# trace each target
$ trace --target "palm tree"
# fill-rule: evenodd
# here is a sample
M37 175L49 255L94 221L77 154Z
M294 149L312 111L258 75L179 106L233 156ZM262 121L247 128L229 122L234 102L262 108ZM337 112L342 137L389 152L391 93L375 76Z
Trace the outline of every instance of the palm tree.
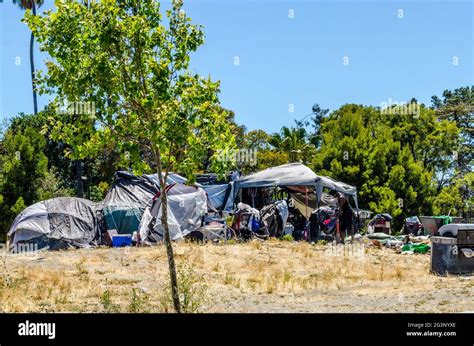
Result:
M307 142L307 135L306 130L302 127L293 127L289 128L285 126L281 128L281 132L273 135L270 139L270 144L275 147L279 151L287 153L289 158L290 162L299 162L302 158L304 162L308 159L307 154L312 145Z
M30 64L32 84L34 110L34 114L37 114L38 110L37 103L37 97L35 79L34 51L34 36L31 32L30 43ZM13 4L18 4L20 8L24 10L28 9L32 10L33 15L36 15L36 8L41 6L44 2L44 0L13 0Z

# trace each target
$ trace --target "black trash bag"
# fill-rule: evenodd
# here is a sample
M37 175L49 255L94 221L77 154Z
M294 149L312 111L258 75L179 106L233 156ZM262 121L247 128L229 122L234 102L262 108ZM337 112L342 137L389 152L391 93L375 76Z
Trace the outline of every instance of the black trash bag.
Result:
M282 218L279 213L279 211L275 204L264 206L260 211L261 232L267 234L271 237L281 237L283 234L283 225Z

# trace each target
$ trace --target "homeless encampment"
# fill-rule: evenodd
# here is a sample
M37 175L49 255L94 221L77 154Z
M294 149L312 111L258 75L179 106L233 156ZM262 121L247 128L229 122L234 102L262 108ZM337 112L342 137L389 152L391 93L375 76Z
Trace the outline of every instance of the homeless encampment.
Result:
M72 247L88 247L96 245L98 230L98 224L96 214L96 203L85 199L69 197L62 197L47 200L31 205L22 211L15 219L7 235L10 243L10 251L15 252L19 252L27 246L29 250L50 249L48 250L62 249Z
M196 186L189 186L182 184L174 184L167 187L168 217L168 221L170 236L171 240L177 240L182 238L201 226L201 221L207 210L207 199L205 191L201 188ZM164 228L161 222L162 208L162 203L159 193L153 200L151 206L146 208L140 223L139 230L140 241L144 244L151 244L163 241Z

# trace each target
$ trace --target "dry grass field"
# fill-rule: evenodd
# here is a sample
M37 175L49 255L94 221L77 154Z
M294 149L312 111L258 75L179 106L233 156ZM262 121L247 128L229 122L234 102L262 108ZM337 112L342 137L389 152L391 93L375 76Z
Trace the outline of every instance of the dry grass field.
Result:
M457 276L439 277L429 273L430 255L398 255L394 250L374 247L363 243L341 247L271 240L265 242L257 241L241 244L211 244L177 243L174 248L180 270L181 287L188 311L213 312L457 312L474 311L474 276ZM33 256L1 254L0 309L4 312L170 312L166 254L163 246L137 248L101 248L39 253Z

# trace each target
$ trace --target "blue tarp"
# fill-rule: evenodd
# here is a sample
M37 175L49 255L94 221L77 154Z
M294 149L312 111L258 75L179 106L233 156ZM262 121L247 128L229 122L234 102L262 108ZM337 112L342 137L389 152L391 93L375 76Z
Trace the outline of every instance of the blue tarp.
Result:
M213 209L219 210L223 209L225 202L226 193L229 188L230 184L220 184L218 185L205 185L201 186L205 191L208 197L209 207Z

